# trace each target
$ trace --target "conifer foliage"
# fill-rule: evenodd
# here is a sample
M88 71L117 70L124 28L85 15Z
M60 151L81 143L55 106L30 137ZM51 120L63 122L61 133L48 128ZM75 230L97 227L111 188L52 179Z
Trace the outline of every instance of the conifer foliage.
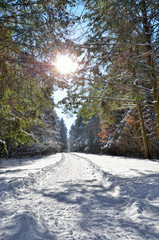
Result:
M159 51L159 2L156 0L148 1L150 0L129 1L125 0L112 0L108 1L102 0L83 0L85 8L85 12L83 17L88 24L87 36L84 44L76 44L78 50L83 50L81 64L77 77L76 83L72 87L73 91L69 90L69 97L71 96L71 104L75 107L82 104L81 112L83 117L90 118L96 113L98 113L102 122L106 119L109 120L109 124L116 124L116 133L118 126L116 119L118 116L118 110L125 111L125 114L131 110L136 112L138 116L138 132L141 138L143 154L145 158L149 158L153 155L150 149L151 141L155 142L155 149L157 148L159 139L159 77L158 65L159 61L158 57ZM153 122L147 128L148 123ZM68 105L69 98L66 101ZM121 121L126 117L124 115ZM124 125L121 122L120 126Z
M63 118L62 118L59 123L59 138L61 146L61 150L62 152L66 152L68 148L67 135L67 129L64 122Z
M41 128L45 121L45 112L49 111L53 108L52 95L55 82L55 70L50 62L56 55L59 50L63 46L66 39L67 28L72 25L72 16L70 16L67 10L68 5L72 6L74 3L69 1L31 0L26 1L16 0L4 0L0 2L0 27L1 31L0 42L0 155L3 156L7 154L7 149L11 149L12 144L17 147L24 144L38 141L38 137L34 134L33 129L38 126Z
M95 153L100 153L101 145L100 141L99 140L98 134L100 130L99 129L99 116L97 115L95 115L90 119L86 121L82 117L80 113L77 117L77 118L74 125L72 125L70 132L70 150L74 152L78 152Z

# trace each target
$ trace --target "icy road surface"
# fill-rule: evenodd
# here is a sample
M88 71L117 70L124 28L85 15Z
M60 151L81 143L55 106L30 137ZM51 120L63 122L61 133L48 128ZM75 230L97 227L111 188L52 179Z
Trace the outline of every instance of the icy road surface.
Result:
M66 153L64 154L58 154L43 158L31 161L15 160L6 160L0 170L0 240L95 240L159 240L159 162L153 161L105 156L92 155L88 154Z

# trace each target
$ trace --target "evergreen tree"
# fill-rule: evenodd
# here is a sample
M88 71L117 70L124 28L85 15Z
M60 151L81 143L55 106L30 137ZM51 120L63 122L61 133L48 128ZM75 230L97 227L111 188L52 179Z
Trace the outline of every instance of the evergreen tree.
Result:
M0 26L1 30L0 45L0 66L1 70L0 75L0 141L4 144L1 144L1 153L4 153L11 144L22 145L38 140L32 132L33 127L42 124L44 116L43 109L50 109L53 107L51 97L56 77L56 72L51 63L61 47L61 49L65 49L66 34L69 26L72 26L73 16L69 15L67 7L74 5L69 1L60 1L36 0L34 1L30 0L26 1L16 0L11 1L5 0L0 2Z
M153 104L157 126L158 137L159 135L159 104L158 81L158 71L156 67L158 60L157 56L159 48L158 40L158 36L159 18L159 6L158 1L154 0L127 1L123 0L117 1L98 1L86 0L86 6L89 11L86 15L90 22L90 27L92 31L87 44L89 51L94 52L95 56L98 61L94 61L98 67L95 73L95 76L99 76L101 66L105 67L107 74L103 76L107 86L107 88L117 87L119 91L115 91L115 95L120 97L123 95L129 98L125 100L130 101L133 94L137 101L143 103L145 102ZM150 100L150 94L152 101Z
M70 150L73 152L84 152L85 147L87 147L87 145L88 141L86 137L85 124L83 123L83 119L81 115L79 114L78 113L77 118L74 125L72 125L70 133Z
M87 121L83 119L81 115L79 114L77 117L77 118L74 125L72 125L70 132L70 149L71 151L80 152L98 153L100 152L101 144L99 140L98 134L100 129L99 128L99 119L98 115L94 115L91 119Z
M60 140L59 138L61 145L61 150L62 152L67 151L68 147L67 136L67 129L64 122L63 117L60 121L59 126L59 130Z
M159 3L155 0L151 1L147 0L134 1L118 0L120 1L90 0L83 0L86 10L84 18L88 21L89 29L89 34L85 43L77 46L78 50L84 49L83 54L82 64L77 77L76 84L70 88L68 97L65 102L68 104L70 96L71 105L75 107L82 105L81 113L87 118L93 116L97 111L102 119L106 114L110 121L115 123L115 115L118 109L132 109L137 108L140 121L140 126L145 154L146 159L150 157L147 141L144 119L142 115L143 111L147 110L147 115L150 110L149 106L153 106L152 114L155 113L156 132L159 137L159 105L158 68L157 70L159 43L158 39L159 15Z

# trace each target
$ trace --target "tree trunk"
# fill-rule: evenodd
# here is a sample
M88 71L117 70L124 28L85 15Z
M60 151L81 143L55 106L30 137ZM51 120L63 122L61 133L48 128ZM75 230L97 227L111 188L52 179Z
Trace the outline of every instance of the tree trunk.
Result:
M149 150L148 143L147 139L146 134L144 123L144 119L143 118L141 106L139 102L137 100L137 106L138 114L140 122L140 126L142 138L144 150L144 153L145 159L150 159L151 157Z
M142 0L141 3L141 7L143 22L143 32L145 37L145 41L147 45L145 46L145 50L148 54L146 58L148 67L149 69L150 85L152 89L153 106L155 114L155 117L157 125L157 134L159 139L159 98L158 81L157 76L155 68L155 64L153 60L152 54L151 37L151 27L149 22L148 19L146 4L145 0Z

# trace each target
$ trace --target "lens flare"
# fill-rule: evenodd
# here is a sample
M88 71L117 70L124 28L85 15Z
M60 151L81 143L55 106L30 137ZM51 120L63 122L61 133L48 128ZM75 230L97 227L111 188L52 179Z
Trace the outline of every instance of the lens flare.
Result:
M63 74L68 74L74 72L75 72L75 69L76 71L78 65L77 62L73 61L69 56L65 55L61 55L57 56L57 58L55 64L54 64L60 73L61 72Z

